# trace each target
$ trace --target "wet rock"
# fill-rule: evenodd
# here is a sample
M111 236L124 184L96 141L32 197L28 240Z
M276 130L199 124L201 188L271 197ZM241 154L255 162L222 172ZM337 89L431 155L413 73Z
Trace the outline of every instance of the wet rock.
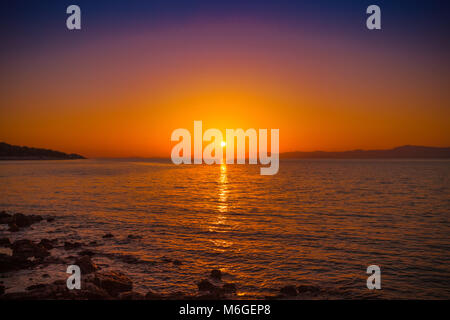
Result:
M211 293L209 293L198 295L200 296L195 297L195 299L200 300L219 300L224 298L222 294L215 292Z
M3 295L1 299L24 300L53 300L57 299L70 300L98 300L109 299L111 298L106 291L89 282L83 282L82 285L81 290L69 290L66 285L65 281L60 280L50 284L39 284L28 287L26 292L19 292Z
M40 244L36 244L30 240L26 239L22 239L24 240L18 240L14 242L11 246L11 247L13 251L13 256L23 258L35 257L36 258L43 258L50 255L48 251L44 246Z
M123 300L143 300L145 299L144 295L141 294L136 292L130 291L126 292L124 292L119 294L118 299Z
M135 235L131 234L126 237L129 239L142 239L142 237L137 235Z
M10 242L9 238L0 238L0 247L9 247L11 246L11 242Z
M301 285L297 287L297 290L299 294L305 294L316 295L320 293L321 291L322 290L318 287L309 285Z
M1 211L0 214L0 224L7 224L11 223L12 219L12 215L11 215L7 213L5 212L7 211Z
M90 256L85 255L87 256L83 256L75 261L75 265L77 265L79 266L82 273L83 274L88 274L96 271L98 268L96 264L92 262Z
M284 298L284 295L268 295L270 296L265 296L264 299L267 300L276 300Z
M74 249L79 248L83 245L82 244L78 242L71 242L67 241L65 242L64 243L64 249L66 250L70 250Z
M19 227L14 223L11 223L10 222L9 227L8 231L12 232L16 232L20 231Z
M106 234L101 237L106 239L109 238L114 238L114 235L110 233L106 233L108 234Z
M287 296L297 296L297 291L296 287L292 285L287 285L289 286L282 287L280 290L281 293Z
M150 291L146 293L145 298L145 299L150 300L160 300L164 297L163 296L159 294L152 291Z
M137 264L142 262L142 261L134 256L130 255L120 255L118 258L122 261L126 263L133 264Z
M11 232L16 232L20 230L20 228L29 227L31 224L39 222L43 219L41 216L37 215L25 215L20 213L16 213L12 215L9 214L4 211L3 210L0 214L0 224L7 224L9 225L9 229L7 229Z
M92 250L86 249L88 250L84 250L79 253L80 256L89 256L91 257L95 255L95 254Z
M165 299L170 300L184 300L188 297L184 292L178 291L173 293L172 293L165 297Z
M36 223L42 221L43 219L41 216L37 215L26 215L19 213L17 213L13 215L10 222L15 224L20 228L27 227L34 223Z
M112 296L116 297L122 292L131 291L133 286L131 279L124 274L120 272L116 271L109 271L111 272L96 273L95 277L94 282L98 287L105 290Z
M44 239L40 239L42 240L38 243L48 250L54 249L53 248L53 241L45 238Z
M75 299L100 300L107 300L111 299L111 297L106 290L100 288L94 284L89 282L84 282L86 283L82 283L82 285L81 290L72 290L70 291L75 291L76 297Z
M56 280L52 283L55 285L62 285L66 284L66 281L59 279L61 280Z
M182 265L182 261L178 260L173 260L173 262L172 263L177 266L178 266Z
M197 283L197 284L199 291L216 291L218 288L209 281L207 280L201 280L201 281Z
M0 253L0 273L8 272L27 268L31 267L34 263L22 257L12 256Z
M222 287L222 291L225 293L233 293L237 292L237 288L235 284L233 283L225 283Z
M32 285L26 288L26 290L31 290L42 289L46 287L48 285L44 284L35 284L37 285Z
M44 258L44 259L40 261L41 263L46 265L55 264L66 264L66 262L63 258L54 256L52 256L51 255Z
M217 280L221 280L222 276L222 273L219 269L215 269L210 272L210 277Z

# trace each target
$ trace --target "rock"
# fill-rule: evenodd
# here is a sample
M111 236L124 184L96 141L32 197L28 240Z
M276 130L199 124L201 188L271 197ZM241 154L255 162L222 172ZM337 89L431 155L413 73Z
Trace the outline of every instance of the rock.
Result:
M222 274L222 273L219 269L215 269L211 271L210 276L212 278L217 280L221 280Z
M292 285L287 285L289 286L282 287L280 290L281 293L287 296L297 296L297 291L296 287Z
M17 213L12 216L11 222L16 224L19 228L26 227L30 226L31 224L39 222L44 219L41 216L37 215L27 215L29 216L19 213Z
M28 215L28 216L20 213L16 213L12 215L7 214L4 210L0 214L0 223L3 224L7 224L9 225L9 229L7 229L11 232L16 232L20 230L20 228L28 227L32 224L38 222L39 222L43 219L41 216L37 215Z
M12 216L9 214L5 212L7 211L1 211L0 214L0 224L7 224L11 223L12 219Z
M66 284L66 281L64 280L59 279L61 280L56 280L52 283L55 285L62 285Z
M39 284L28 287L26 292L16 292L2 296L2 299L21 300L53 300L57 299L74 300L97 300L110 299L109 293L89 282L83 282L80 290L68 290L64 280L58 280L51 284Z
M173 260L173 262L172 263L177 266L178 266L182 265L182 261L178 260Z
M130 291L126 292L123 292L119 294L118 299L123 300L143 300L145 299L144 295L141 294L136 292Z
M79 253L80 256L89 256L91 257L95 255L95 253L91 250L87 250L89 249L85 250L84 250Z
M159 294L156 293L152 291L150 291L145 295L145 299L150 300L161 300L163 297Z
M233 293L237 292L237 288L235 284L233 283L225 283L222 287L222 291L225 293Z
M8 272L27 268L32 266L33 264L34 263L22 257L12 256L0 253L0 273Z
M172 293L167 296L166 297L167 300L185 300L187 297L184 292L178 291Z
M115 236L113 234L109 233L106 234L102 236L104 237L101 237L106 239L107 238L112 238Z
M49 265L52 264L66 264L66 260L65 262L61 257L51 256L51 255L44 258L44 259L40 261L43 264Z
M264 299L267 300L276 300L284 298L284 296L279 294L277 295L272 295L264 296Z
M82 244L78 242L71 242L67 241L65 242L64 243L64 249L66 250L70 250L74 249L79 248L83 245Z
M48 285L44 284L35 284L37 285L32 285L26 288L26 290L31 290L42 289L46 287Z
M83 274L88 274L96 271L98 268L96 264L92 262L90 256L85 255L87 256L82 256L82 257L76 260L74 264L79 266L82 273Z
M90 246L94 246L98 245L97 241L90 241L89 244Z
M45 278L49 278L50 276L50 275L46 273L47 274L43 274L42 277Z
M322 290L318 287L309 285L301 285L297 287L297 290L299 294L306 294L316 295L320 293L321 291Z
M50 254L46 248L42 245L33 243L32 241L27 239L22 239L24 240L18 240L14 242L11 246L11 247L13 251L13 256L23 258L35 257L36 258L43 258L50 255Z
M201 281L197 283L197 284L199 291L216 291L218 287L217 287L207 280L201 280Z
M142 262L141 260L131 255L120 255L118 258L124 262L126 263L133 264L137 264Z
M195 299L200 300L219 300L224 298L222 294L215 292L217 293L209 293L200 295L195 298Z
M10 223L9 226L9 227L8 231L13 232L18 232L20 230L18 226L14 223Z
M48 250L54 249L53 248L53 241L52 241L48 239L44 238L45 239L40 239L42 240L38 243Z
M100 288L93 283L87 282L83 283L82 282L82 286L81 290L71 290L74 291L80 291L79 294L79 298L81 299L94 300L106 300L111 299L111 298L107 291L101 288Z
M56 219L53 217L49 217L45 220L48 222L52 222Z
M9 247L11 246L11 242L10 242L9 238L0 238L0 247Z
M126 237L129 239L142 239L142 237L137 235L133 235L131 234Z
M109 271L111 272L96 273L95 277L94 282L98 287L105 290L112 296L116 297L122 292L131 291L133 286L131 279L124 274L120 272L116 271Z

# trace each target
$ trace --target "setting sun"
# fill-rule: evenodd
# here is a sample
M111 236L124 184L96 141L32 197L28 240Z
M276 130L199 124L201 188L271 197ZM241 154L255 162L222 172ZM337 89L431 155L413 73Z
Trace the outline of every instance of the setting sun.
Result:
M221 142L221 147L225 147L226 146L226 142L224 141Z

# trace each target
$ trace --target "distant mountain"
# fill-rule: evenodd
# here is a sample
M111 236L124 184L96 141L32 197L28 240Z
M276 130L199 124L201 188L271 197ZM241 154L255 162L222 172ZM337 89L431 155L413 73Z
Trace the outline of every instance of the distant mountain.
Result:
M296 158L303 159L301 158L330 159L379 159L386 158L397 159L414 158L418 159L443 158L450 158L450 148L431 147L406 145L407 146L402 146L391 149L383 150L357 150L338 152L327 152L323 151L305 152L288 152L280 154L280 158L288 159L291 158Z
M86 159L82 156L77 154L68 154L61 152L47 149L33 148L23 146L19 146L11 145L6 143L0 142L0 160L46 160L69 159Z

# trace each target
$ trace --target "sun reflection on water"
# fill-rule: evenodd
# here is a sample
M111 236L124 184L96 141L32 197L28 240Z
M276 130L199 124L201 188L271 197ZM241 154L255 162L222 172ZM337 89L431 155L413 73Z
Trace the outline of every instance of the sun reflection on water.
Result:
M217 197L217 201L218 203L216 208L217 212L214 216L214 218L209 228L209 231L214 232L219 232L223 235L227 228L227 215L229 207L228 198L229 189L228 182L227 168L226 164L220 164L220 173L217 182L218 186ZM210 240L214 245L213 250L219 252L224 252L228 248L233 245L233 242L225 239L220 236L219 238L211 239Z
M228 185L227 172L227 168L226 164L221 164L220 167L219 188L219 198L218 211L221 213L226 213L228 210Z
M224 232L223 228L224 228L227 222L227 213L229 208L228 197L229 190L228 189L228 185L227 168L226 164L221 164L219 168L220 172L217 182L218 187L217 194L217 204L216 208L217 212L214 216L214 218L209 227L209 231L214 232ZM224 245L223 241L215 242L213 241L216 246L221 247ZM227 244L226 247L231 244Z

